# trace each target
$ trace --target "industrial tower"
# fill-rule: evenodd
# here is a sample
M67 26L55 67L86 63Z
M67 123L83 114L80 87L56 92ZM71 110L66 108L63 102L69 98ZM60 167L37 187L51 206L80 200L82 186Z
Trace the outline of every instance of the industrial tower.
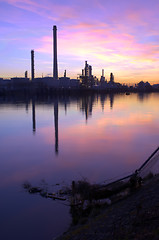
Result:
M34 75L34 50L31 50L31 79L33 80L35 76Z
M58 74L57 59L57 28L54 24L53 29L53 78L57 80L58 80Z

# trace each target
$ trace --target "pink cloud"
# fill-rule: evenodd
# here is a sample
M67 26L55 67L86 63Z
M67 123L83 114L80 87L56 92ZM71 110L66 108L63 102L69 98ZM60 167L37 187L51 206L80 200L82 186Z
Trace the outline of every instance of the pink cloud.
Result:
M153 114L151 113L140 114L138 111L127 114L121 116L119 112L123 111L127 112L127 108L132 103L130 99L128 106L122 105L122 101L118 105L118 111L111 114L107 113L104 117L99 117L99 119L93 119L89 120L89 124L85 125L81 124L80 122L76 122L66 128L59 129L59 137L60 145L65 146L65 149L69 149L69 144L75 151L80 152L82 148L82 152L91 152L93 151L97 153L101 153L105 150L104 145L109 145L109 149L112 149L116 142L123 142L127 143L135 141L139 137L138 133L145 135L156 133L156 131L158 124L155 120ZM47 144L53 144L55 140L52 129L49 126L44 128L40 129L40 133L43 135L43 138ZM74 141L72 144L72 139L75 133L78 137L74 139ZM94 126L96 126L96 131L94 131ZM115 134L112 132L115 131Z
M143 75L143 77L148 79L151 75L155 79L157 79L156 71L158 62L159 46L157 39L153 39L152 35L158 36L158 13L157 8L159 4L155 1L153 5L147 2L139 2L135 0L132 2L120 1L114 0L113 5L111 1L96 0L90 1L75 1L61 2L46 0L48 1L40 0L6 0L5 2L16 8L2 11L0 18L7 22L14 23L21 27L24 24L28 32L28 37L24 36L25 34L16 31L16 35L22 38L21 44L28 48L33 48L40 53L52 54L52 25L56 24L58 28L58 45L59 61L67 65L71 66L71 62L77 65L81 61L88 60L93 65L95 72L95 76L99 74L100 68L107 67L107 71L116 71L125 79L128 74L131 79L133 74L137 72L141 76L141 69L144 74L149 67L149 74ZM76 66L71 72L79 72ZM39 37L33 39L35 33ZM9 38L15 38L9 34ZM35 18L31 15L35 13ZM51 30L46 30L47 26ZM12 18L8 17L12 14Z
M15 7L32 12L49 19L55 21L61 21L75 17L75 14L73 9L65 4L61 5L48 0L42 1L44 0L39 1L33 0L26 0L22 1L18 0L6 0L6 2L7 2Z
M115 53L115 59L118 61L129 59L136 60L151 59L154 61L156 60L156 55L159 51L159 45L155 45L151 44L150 45L138 43L133 35L126 33L119 34L114 32L109 28L99 28L97 29L92 27L92 24L87 30L87 24L82 23L71 27L71 31L65 30L60 30L59 35L59 54L60 52L64 55L74 55L79 56L84 54L84 56L88 55L92 55L92 59L93 57L94 53L96 57L101 56L105 57L109 56L111 62L111 58ZM42 44L41 48L37 49L38 51L51 53L50 51L52 48L52 36L46 36L41 39Z
M131 69L136 68L136 72L139 69L146 69L142 71L147 71L148 68L152 70L149 76L147 74L147 79L151 75L152 77L152 71L156 69L157 71L158 60L157 56L159 52L159 45L152 43L148 44L144 43L138 43L138 41L134 35L127 33L116 33L110 28L106 27L96 28L89 24L87 29L87 23L80 22L82 24L72 25L70 29L68 27L67 31L63 29L59 29L58 36L58 50L59 56L64 56L68 59L78 59L82 61L86 60L91 61L90 64L94 65L105 63L106 66L111 65L116 63L119 65L115 67L116 71L120 71L123 78L128 68L129 73ZM52 54L52 36L46 36L41 39L41 46L36 50L40 52ZM124 71L121 71L122 67ZM96 76L97 72L94 73ZM100 70L97 68L98 72ZM118 69L119 66L121 69ZM153 75L155 76L155 72ZM156 64L153 63L156 62Z

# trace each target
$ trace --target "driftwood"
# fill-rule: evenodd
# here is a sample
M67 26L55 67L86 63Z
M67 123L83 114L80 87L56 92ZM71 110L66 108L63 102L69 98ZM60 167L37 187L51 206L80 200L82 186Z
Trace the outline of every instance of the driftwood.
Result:
M88 216L92 210L107 204L108 205L124 197L137 188L141 186L142 180L140 174L142 170L159 150L159 146L144 163L132 174L122 178L110 183L103 185L95 184L91 184L85 180L74 182L76 181L72 181L71 187L57 193L48 192L45 188L34 187L29 183L23 183L23 187L28 193L33 194L37 194L45 198L50 198L54 200L59 200L63 201L68 200L70 207L70 212L72 216L72 221L75 225L79 220L81 218ZM153 176L152 172L151 174L146 175L145 179Z
M45 189L37 187L31 187L33 186L29 183L24 183L23 186L25 190L27 190L28 193L33 194L41 194L39 195L46 198L50 198L54 200L58 200L65 201L66 199L66 198L59 196L58 196L54 193L48 193Z

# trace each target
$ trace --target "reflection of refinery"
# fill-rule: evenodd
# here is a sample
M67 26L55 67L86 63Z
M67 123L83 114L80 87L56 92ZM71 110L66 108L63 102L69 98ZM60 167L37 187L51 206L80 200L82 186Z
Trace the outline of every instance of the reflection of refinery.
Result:
M54 119L55 133L55 153L58 154L58 100L56 100L54 104Z
M59 105L62 106L64 106L65 112L66 110L68 105L70 105L70 103L75 101L77 104L78 110L84 115L86 122L92 116L94 107L98 102L99 100L101 103L102 111L104 110L104 106L109 98L110 106L111 111L113 109L114 99L114 94L108 94L110 95L105 94L97 95L93 94L85 96L74 98L68 97L70 96L59 98L60 99L56 98L51 100L49 100L49 104L53 104L54 108L54 132L55 140L54 146L55 154L58 155L59 151L59 138L58 123L59 119L58 115L59 109ZM32 99L32 127L33 135L35 135L36 131L36 105L38 105L38 100L36 103L35 99ZM26 102L26 110L28 107L28 102ZM46 104L48 104L47 101Z
M58 102L57 98L54 102L54 120L55 136L55 152L57 156L58 154ZM32 127L33 133L35 136L36 130L36 120L35 105L36 107L35 101L36 100L32 99Z

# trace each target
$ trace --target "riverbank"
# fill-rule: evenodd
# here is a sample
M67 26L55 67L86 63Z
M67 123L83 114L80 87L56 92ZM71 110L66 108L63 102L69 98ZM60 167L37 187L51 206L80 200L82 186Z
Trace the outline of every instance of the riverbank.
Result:
M96 211L88 218L86 223L75 226L71 226L69 230L61 236L55 239L58 240L92 240L116 239L120 240L133 239L141 240L150 239L159 239L159 175L157 175L148 181L143 183L141 187L137 189L126 198L115 203L101 210L97 213Z

